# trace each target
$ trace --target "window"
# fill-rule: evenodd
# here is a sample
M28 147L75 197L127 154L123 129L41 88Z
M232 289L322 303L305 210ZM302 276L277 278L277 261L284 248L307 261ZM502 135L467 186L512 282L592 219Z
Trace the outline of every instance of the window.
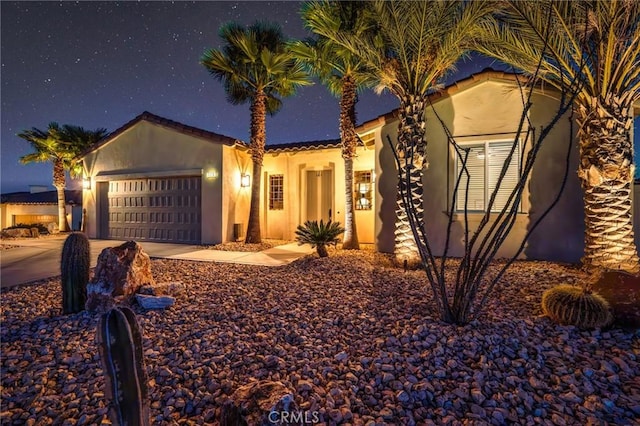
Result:
M354 204L356 210L372 210L372 171L356 171L354 174Z
M284 181L283 175L269 175L269 210L283 210L283 179Z
M466 165L469 175L469 183L468 194L466 194L467 176L464 172L461 177L456 199L456 211L464 211L466 205L468 211L486 211L486 207L495 188L503 166L513 146L513 141L499 141L475 144L463 145L464 149L469 149ZM520 153L519 146L517 146L494 201L491 211L500 212L506 204L519 179L520 163ZM456 179L462 168L462 158L456 158Z

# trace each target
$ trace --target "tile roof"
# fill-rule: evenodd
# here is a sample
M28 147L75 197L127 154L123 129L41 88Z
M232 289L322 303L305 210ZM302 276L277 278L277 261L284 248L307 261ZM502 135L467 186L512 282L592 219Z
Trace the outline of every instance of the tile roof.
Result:
M44 192L39 192L35 193L27 192L17 192L4 194L0 195L0 203L5 204L57 204L57 191L46 191ZM65 190L65 200L67 204L71 204L82 205L82 190Z
M332 139L334 140L313 141L297 142L277 144L265 145L265 152L270 153L291 152L307 150L312 149L320 149L337 148L341 147L341 143L340 139Z
M98 149L141 121L145 121L175 130L181 133L198 137L217 143L221 143L225 145L232 145L237 144L246 145L243 141L195 127L191 126L153 114L145 110L144 112L112 132L80 154L80 158L85 156L85 155Z

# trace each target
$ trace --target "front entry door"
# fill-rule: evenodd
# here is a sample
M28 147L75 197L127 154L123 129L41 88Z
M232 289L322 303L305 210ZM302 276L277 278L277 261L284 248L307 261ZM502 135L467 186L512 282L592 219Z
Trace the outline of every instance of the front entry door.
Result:
M306 220L315 220L319 221L322 219L325 223L332 218L333 193L332 170L323 170L321 171L307 171L307 180L306 203L307 216Z

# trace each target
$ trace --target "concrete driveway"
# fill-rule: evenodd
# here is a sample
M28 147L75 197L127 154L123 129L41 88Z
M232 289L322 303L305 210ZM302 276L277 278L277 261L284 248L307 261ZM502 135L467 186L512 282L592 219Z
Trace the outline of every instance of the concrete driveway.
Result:
M62 248L66 235L37 239L28 239L6 240L2 243L21 246L19 247L0 251L0 287L6 288L54 276L60 275L60 264ZM179 244L143 243L144 250L152 257L165 257L187 253L201 247ZM104 248L117 246L125 242L114 240L90 240L91 254L91 267L95 266L99 254Z
M16 245L20 247L0 251L0 288L8 288L51 277L60 275L60 263L62 248L66 235L61 235L49 238L5 240L3 244ZM150 257L199 261L235 263L270 266L278 266L286 264L313 251L308 245L298 246L294 243L276 247L258 253L221 251L204 249L200 246L168 243L141 242L145 251ZM91 253L91 267L96 266L97 257L104 248L117 246L125 242L116 240L92 240L90 241Z

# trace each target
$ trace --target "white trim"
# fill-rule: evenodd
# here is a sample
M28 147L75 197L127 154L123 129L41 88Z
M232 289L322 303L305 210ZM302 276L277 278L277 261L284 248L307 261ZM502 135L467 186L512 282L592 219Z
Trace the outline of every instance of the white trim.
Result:
M185 169L179 170L157 171L137 172L123 173L100 172L94 178L96 182L105 182L115 180L121 180L145 178L171 177L186 176L203 176L203 169L199 168L194 169Z

